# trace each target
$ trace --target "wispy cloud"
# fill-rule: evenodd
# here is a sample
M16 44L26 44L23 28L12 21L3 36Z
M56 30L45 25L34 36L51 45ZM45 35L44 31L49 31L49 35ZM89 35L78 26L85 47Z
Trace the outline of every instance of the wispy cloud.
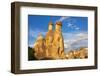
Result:
M35 30L30 29L28 35L29 35L28 38L29 36L28 45L31 47L33 47L33 45L35 42L35 41L40 33L44 36L45 36L46 32L46 31L39 29L33 29ZM30 38L31 38L31 39L30 40Z
M39 29L33 29L35 30L30 29L29 34L29 36L34 37L36 38L39 34L40 33L43 35L47 34L46 33L46 31Z
M62 17L55 22L60 21L61 21L61 22L71 17L65 16Z
M73 33L69 32L71 33L63 33L64 41L64 43L65 51L69 51L72 50L76 48L83 47L81 46L85 47L83 46L87 47L88 39L88 33L86 32L81 32ZM41 32L45 37L46 32L42 30L35 29L37 30L31 30L29 31L29 35L32 36L30 37L34 39L31 40L30 38L29 42L29 46L32 47L33 47L34 41L35 43L34 38L36 39L38 36L38 35L40 32L41 31Z
M74 29L78 30L81 28L77 27Z
M68 22L67 25L67 27L72 29L79 30L81 29L78 27L78 26L71 22Z
M71 29L77 30L81 30L80 29L75 23L76 23L76 20L70 18L72 17L69 16L64 16L55 21L58 22L56 21L61 21L61 22L65 21L67 25L66 26Z
M76 33L63 33L64 39L64 43L65 51L74 50L72 49L83 47L87 47L88 41L88 33L86 32L80 32Z

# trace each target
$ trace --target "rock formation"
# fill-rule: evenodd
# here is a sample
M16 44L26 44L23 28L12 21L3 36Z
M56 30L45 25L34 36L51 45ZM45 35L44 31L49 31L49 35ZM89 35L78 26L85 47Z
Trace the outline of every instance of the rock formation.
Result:
M46 58L53 59L64 59L65 58L64 51L64 44L62 32L61 30L62 24L61 22L57 22L55 26L55 30L53 30L53 24L51 21L48 26L48 32L46 34L45 38L42 37L42 35L39 35L34 45L35 55L37 59L42 59Z
M57 59L61 59L60 58L62 59L65 58L64 51L64 44L62 32L61 30L62 24L61 22L57 22L55 26L56 26L55 29L54 33L54 37L52 45L53 57Z
M48 25L48 30L44 38L41 33L40 35L39 33L39 35L35 43L34 42L34 47L33 48L35 52L34 57L35 55L36 59L40 60L41 59L45 59L43 60L48 59L81 59L88 58L88 49L86 48L81 48L78 50L74 50L70 51L65 54L64 51L64 41L62 33L62 29L61 31L62 27L62 22L56 22L54 31L53 29L54 25L53 24L51 21Z
M39 35L34 45L35 55L36 58L39 59L43 59L45 56L45 41L42 35L43 34L39 34Z
M53 27L53 23L51 22L49 23L48 32L46 34L45 41L46 41L45 45L46 43L45 48L46 46L46 57L48 58L52 58L52 53L53 53L52 49L52 45L54 37Z
M74 50L67 53L66 54L66 59L83 59L88 58L88 49L86 48L81 48L78 50Z

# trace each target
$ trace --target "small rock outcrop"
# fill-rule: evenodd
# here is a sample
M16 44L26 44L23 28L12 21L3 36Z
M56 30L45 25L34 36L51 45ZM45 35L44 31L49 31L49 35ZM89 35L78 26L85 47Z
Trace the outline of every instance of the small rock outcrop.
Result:
M35 57L38 59L43 59L45 55L45 41L42 35L43 34L39 34L39 35L34 45Z

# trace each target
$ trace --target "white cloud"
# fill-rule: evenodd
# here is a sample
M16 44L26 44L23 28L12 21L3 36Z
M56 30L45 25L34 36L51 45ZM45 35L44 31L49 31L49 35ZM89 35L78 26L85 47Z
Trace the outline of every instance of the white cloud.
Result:
M87 46L88 37L88 33L86 32L80 32L76 33L63 33L64 41L64 46L66 50L64 51L68 51L74 49L74 47L79 47L87 45L85 46ZM37 38L39 33L41 32L45 37L46 33L46 32L42 30L34 29L36 30L31 30L29 31L29 35L33 38ZM29 40L31 41L29 41L29 46L32 47L33 47L34 41Z
M58 21L62 21L60 22L65 21L66 21L66 25L67 24L66 26L69 28L76 30L80 30L80 28L76 25L75 24L76 20L72 20L69 16L64 16L59 19L55 21L57 22Z
M55 22L60 21L61 21L61 22L71 17L65 16L62 17Z
M29 32L29 38L28 45L31 47L33 47L33 45L35 41L40 33L44 36L45 36L46 32L42 30L38 29L33 29L35 30L30 29ZM30 40L30 38L31 38L31 39Z
M67 26L68 27L72 27L74 25L72 23L68 23Z
M81 28L77 27L74 29L78 30Z
M36 38L37 38L40 33L43 35L47 34L45 33L47 32L39 29L33 29L35 30L30 29L29 34L29 36Z
M80 28L78 26L71 22L68 22L67 25L67 27L72 29L79 30Z
M80 47L87 47L88 39L88 33L84 32L80 32L78 33L63 33L64 41L64 46L66 50L64 51L68 51L74 49L75 49L76 46L77 48Z

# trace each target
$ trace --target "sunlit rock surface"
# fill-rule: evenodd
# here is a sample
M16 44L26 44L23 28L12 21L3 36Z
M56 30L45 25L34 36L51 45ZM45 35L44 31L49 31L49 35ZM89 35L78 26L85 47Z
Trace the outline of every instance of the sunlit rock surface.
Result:
M86 48L81 48L78 50L74 50L70 51L65 54L64 49L64 41L62 33L62 29L61 31L62 27L62 22L56 22L56 23L54 26L52 22L51 21L48 25L48 30L44 38L42 35L43 34L39 34L37 39L35 43L34 44L33 49L35 50L35 54L34 54L36 58L40 60L40 59L44 60L49 59L81 59L88 58L88 49ZM52 28L55 26L55 29Z

